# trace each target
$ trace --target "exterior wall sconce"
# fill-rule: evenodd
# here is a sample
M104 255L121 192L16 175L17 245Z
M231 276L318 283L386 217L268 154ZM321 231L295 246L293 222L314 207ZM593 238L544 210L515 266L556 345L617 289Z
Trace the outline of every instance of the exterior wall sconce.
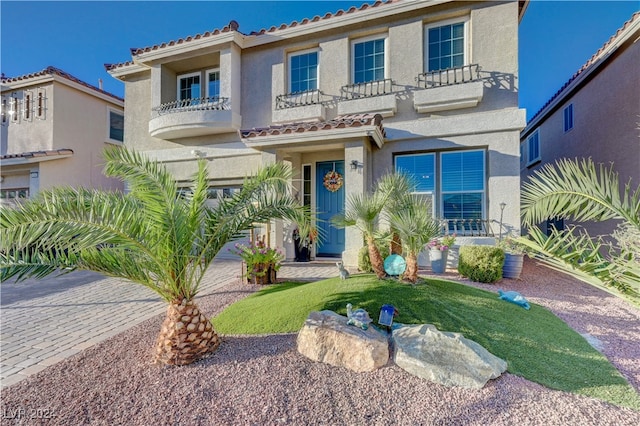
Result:
M356 160L352 160L350 163L350 166L351 170L356 170L360 167L364 167L362 166L364 165Z

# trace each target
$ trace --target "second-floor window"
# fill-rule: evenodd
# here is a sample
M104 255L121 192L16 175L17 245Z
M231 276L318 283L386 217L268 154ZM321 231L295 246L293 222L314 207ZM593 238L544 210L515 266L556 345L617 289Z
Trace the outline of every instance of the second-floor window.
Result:
M385 37L377 37L353 42L353 83L355 84L385 79Z
M178 100L184 100L197 98L201 98L200 89L201 85L200 80L201 76L199 71L195 73L187 74L178 76L178 92L177 94Z
M564 118L563 123L564 121L564 132L567 132L572 129L574 125L573 104L569 104L568 106L564 108L563 112Z
M220 70L218 69L207 70L207 97L220 97Z
M289 57L289 84L290 82L289 92L294 93L317 90L318 88L318 51L308 51L301 53L291 54Z
M527 138L528 152L528 165L530 165L539 160L540 160L539 132L537 130Z
M457 22L449 24L425 28L425 32L426 36L425 45L427 49L426 55L427 61L427 71L434 71L465 66L465 22Z
M121 113L113 110L109 110L109 139L114 141L123 142L124 122L124 115Z

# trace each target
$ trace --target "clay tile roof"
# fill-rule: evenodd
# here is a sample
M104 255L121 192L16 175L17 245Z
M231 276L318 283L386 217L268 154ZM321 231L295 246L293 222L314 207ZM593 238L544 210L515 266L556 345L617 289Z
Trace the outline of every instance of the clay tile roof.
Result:
M49 66L43 70L25 75L14 77L6 77L3 75L1 79L1 83L15 83L37 77L49 75L56 75L82 85L95 91L104 94L120 101L124 101L125 100L111 93L85 82L62 70L52 66Z
M268 29L262 29L258 31L252 31L249 35L258 36L289 28L295 27L299 25L305 25L309 23L316 22L334 17L340 16L346 13L352 13L358 11L363 11L370 8L374 8L385 4L396 3L401 0L379 0L372 4L364 3L358 8L354 6L350 7L346 12L341 9L334 13L328 12L322 17L316 15L312 19L304 18L299 22L293 21L290 25L283 24L278 27L273 26Z
M66 155L73 155L74 151L70 149L58 149L56 150L46 150L25 152L16 154L7 154L0 156L0 159L4 160L8 159L21 158L48 157Z
M249 138L263 136L273 136L283 134L300 133L305 132L368 126L375 126L379 128L383 136L386 137L385 131L382 123L383 117L379 114L352 114L338 116L331 120L310 122L292 123L271 126L263 128L256 128L245 130L239 130L241 138Z
M528 122L532 122L542 113L545 108L562 95L564 90L584 72L597 62L600 58L601 54L612 44L617 40L624 31L626 29L636 20L640 19L640 11L634 13L630 19L624 23L622 27L618 29L614 35L610 37L598 51L592 55L582 67L572 75L572 76L534 115Z

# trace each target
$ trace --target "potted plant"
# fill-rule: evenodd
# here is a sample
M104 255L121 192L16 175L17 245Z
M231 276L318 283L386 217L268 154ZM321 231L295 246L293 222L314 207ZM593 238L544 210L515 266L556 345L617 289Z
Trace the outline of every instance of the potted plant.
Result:
M445 273L449 248L452 247L455 241L455 235L447 235L440 238L434 239L427 244L427 248L429 249L429 255L432 271L439 274Z
M507 237L499 242L497 246L505 252L505 260L503 266L503 278L508 278L517 279L520 277L523 265L523 260L525 252L525 248L514 239L510 237Z
M235 249L231 249L232 252L240 256L246 265L247 277L248 282L256 284L272 284L276 282L276 272L280 269L282 260L284 260L284 256L280 250L272 248L266 246L264 242L259 240L255 243L252 242L249 247L239 243L235 245Z
M308 232L306 236L302 235L299 228L294 229L292 237L293 237L294 242L295 262L309 262L310 260L311 250L314 243L317 239L318 232L315 227L310 227Z

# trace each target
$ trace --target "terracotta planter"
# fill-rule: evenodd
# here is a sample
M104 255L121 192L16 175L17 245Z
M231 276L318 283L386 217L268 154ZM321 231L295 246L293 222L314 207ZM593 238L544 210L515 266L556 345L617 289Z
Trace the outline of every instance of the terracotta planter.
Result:
M446 271L446 267L448 254L448 250L443 250L433 249L429 251L429 255L431 264L431 268L433 272L437 274L441 274Z
M249 270L247 267L247 281L252 284L263 285L273 284L277 282L277 275L276 271L270 263L269 265L263 265L257 268L256 272Z
M523 265L524 254L515 254L505 253L505 260L503 266L503 278L517 279L520 277Z

